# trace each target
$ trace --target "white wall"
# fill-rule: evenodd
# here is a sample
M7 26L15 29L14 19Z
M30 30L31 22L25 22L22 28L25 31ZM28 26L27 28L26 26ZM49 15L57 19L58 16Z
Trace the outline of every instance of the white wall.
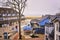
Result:
M59 33L57 29L58 26L59 28L59 22L54 23L55 27L54 25L55 29L54 32L55 30L55 35L54 33L55 37L54 36L55 39L53 40L55 40L59 37L56 36L60 34Z

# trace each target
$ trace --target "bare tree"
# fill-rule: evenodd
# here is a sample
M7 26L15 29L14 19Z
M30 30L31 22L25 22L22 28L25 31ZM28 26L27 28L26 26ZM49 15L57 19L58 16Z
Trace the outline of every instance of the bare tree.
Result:
M18 4L20 6L20 10L23 15L24 10L26 6L26 1L28 0L7 0L6 5L11 7L16 10L19 11L19 9Z
M19 25L19 39L22 39L21 34L21 14L23 14L26 4L26 1L28 0L7 0L6 4L7 6L11 6L11 8L12 8L17 11L18 11L19 15L19 21L18 19Z

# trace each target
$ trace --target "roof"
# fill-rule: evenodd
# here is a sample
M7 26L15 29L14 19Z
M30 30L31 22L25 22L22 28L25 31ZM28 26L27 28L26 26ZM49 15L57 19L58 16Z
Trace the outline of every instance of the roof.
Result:
M47 21L48 24L50 17L50 15L47 15L43 16L39 22L39 24L40 26L44 26Z
M55 17L52 19L52 22L60 21L60 13L59 13L53 16Z
M50 18L52 20L56 18L56 16L55 15L51 15Z
M41 21L48 18L49 19L53 20L55 17L54 15L46 15L42 17L41 20Z
M53 15L46 15L42 17L39 23L40 26L43 26L47 23L52 23L51 20L52 20L56 17Z
M44 20L49 19L52 23L52 20L57 19L59 22L60 20L60 13L55 14L57 15L46 15L41 18L40 22L42 22ZM57 18L56 19L56 17L57 17Z
M0 6L0 8L12 9L11 7L6 6L2 7L4 6Z
M40 26L44 26L46 24L44 23L49 23L49 19L47 18L39 22L39 23Z
M59 21L60 21L60 18L55 18Z
M60 18L58 17L57 19L57 17L52 21L54 22L59 21L60 23Z

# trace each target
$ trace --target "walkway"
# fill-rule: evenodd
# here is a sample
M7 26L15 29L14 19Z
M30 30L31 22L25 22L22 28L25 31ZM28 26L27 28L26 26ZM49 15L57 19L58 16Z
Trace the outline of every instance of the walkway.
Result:
M18 40L18 35L19 37L18 33L16 33L13 39L14 40Z

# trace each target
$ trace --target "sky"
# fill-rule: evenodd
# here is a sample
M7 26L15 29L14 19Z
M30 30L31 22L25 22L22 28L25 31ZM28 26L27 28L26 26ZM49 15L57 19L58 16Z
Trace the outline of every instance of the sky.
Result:
M60 12L60 0L27 0L27 4L26 2L27 5L23 14L26 16L39 16L49 14L53 15L59 12Z

